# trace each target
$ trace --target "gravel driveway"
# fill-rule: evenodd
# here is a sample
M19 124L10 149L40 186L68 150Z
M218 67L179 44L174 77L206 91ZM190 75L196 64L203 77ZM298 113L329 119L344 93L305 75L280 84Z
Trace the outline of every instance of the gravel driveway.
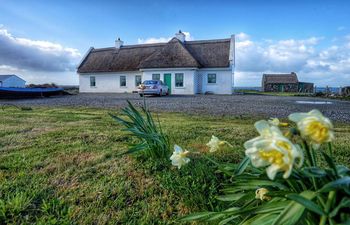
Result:
M282 118L286 117L293 112L305 112L317 108L333 120L350 122L350 101L331 100L319 98L307 97L285 97L275 96L253 95L234 95L230 96L216 95L192 95L190 96L177 96L155 97L146 97L150 109L154 111L164 111L214 115L255 116L278 117ZM4 104L12 104L20 106L46 106L50 107L63 106L80 106L110 108L119 108L126 105L126 99L135 102L142 103L143 99L136 94L79 94L77 95L52 97L47 98L9 100L0 100L0 106ZM299 104L297 101L301 101Z

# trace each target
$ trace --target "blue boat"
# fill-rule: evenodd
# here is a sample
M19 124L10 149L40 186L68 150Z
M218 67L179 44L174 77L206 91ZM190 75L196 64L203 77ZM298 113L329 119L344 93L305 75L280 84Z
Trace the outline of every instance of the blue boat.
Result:
M4 87L0 87L0 98L24 98L43 97L49 97L51 96L63 94L64 89L62 88L20 88Z

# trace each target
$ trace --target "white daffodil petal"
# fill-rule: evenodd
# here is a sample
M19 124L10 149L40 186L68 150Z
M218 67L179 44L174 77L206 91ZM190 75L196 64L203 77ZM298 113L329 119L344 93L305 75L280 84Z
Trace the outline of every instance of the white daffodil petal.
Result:
M268 122L264 120L259 120L261 121L257 121L254 125L256 129L260 135L266 135L267 133L267 136L270 132L270 126Z

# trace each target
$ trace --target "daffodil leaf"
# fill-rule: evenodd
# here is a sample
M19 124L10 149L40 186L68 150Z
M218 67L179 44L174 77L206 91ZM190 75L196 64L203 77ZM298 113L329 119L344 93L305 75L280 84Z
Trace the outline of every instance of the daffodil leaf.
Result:
M244 193L236 193L238 194L233 194L227 195L217 196L216 198L221 201L235 201L241 198L247 194Z
M323 157L324 155L325 160L330 168L334 171L335 175L338 176L338 172L333 159L326 153L323 151L322 152Z
M323 186L319 191L320 192L328 192L337 189L343 189L348 192L349 191L350 183L350 177L344 177L329 183Z
M307 167L302 170L302 171L306 176L317 177L317 178L327 176L327 172L324 170L320 168L316 167Z
M329 215L331 218L337 215L339 210L342 208L349 208L350 206L350 199L348 198L343 198L337 207L335 208L334 209Z
M302 205L295 201L290 201L289 203L274 221L272 225L293 225L298 223L304 212L305 208L306 207ZM313 199L316 195L315 192L309 191L305 191L301 193L300 194L300 195L309 200Z
M208 217L217 214L214 212L201 212L197 213L194 213L187 216L181 218L180 220L182 221L186 221L203 220L208 218Z
M272 224L272 223L278 215L279 214L259 214L247 220L240 224L241 225L268 225Z
M246 156L241 162L238 167L237 167L235 171L235 175L241 175L247 167L249 165L250 161L249 157Z
M290 199L296 202L297 202L302 205L309 210L320 215L321 216L325 215L324 211L315 203L299 194L289 194L286 196L289 200Z
M219 225L224 225L230 222L238 217L239 217L239 215L236 215L232 216L223 220L219 222Z

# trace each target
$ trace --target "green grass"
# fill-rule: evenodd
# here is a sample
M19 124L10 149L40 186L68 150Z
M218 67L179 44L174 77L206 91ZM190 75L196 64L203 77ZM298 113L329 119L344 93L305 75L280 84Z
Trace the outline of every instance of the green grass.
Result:
M217 210L220 205L215 198L219 191L222 178L220 174L215 173L215 166L200 156L206 154L216 160L223 162L239 162L244 153L243 143L256 135L253 125L256 118L249 118L194 116L172 113L160 114L159 118L165 133L169 134L171 145L175 143L191 151L201 152L191 158L191 162L181 170L170 166L170 159L166 166L146 159L140 155L133 156L127 155L121 157L116 155L128 149L128 144L137 141L122 132L121 127L108 114L117 112L100 109L84 108L35 108L31 111L24 111L14 108L6 108L0 111L0 224L142 224L178 224L178 217L192 212L208 210ZM350 134L350 124L336 124L336 137L335 146L337 160L349 166ZM231 143L235 149L225 149L215 154L208 154L206 144L213 134Z

